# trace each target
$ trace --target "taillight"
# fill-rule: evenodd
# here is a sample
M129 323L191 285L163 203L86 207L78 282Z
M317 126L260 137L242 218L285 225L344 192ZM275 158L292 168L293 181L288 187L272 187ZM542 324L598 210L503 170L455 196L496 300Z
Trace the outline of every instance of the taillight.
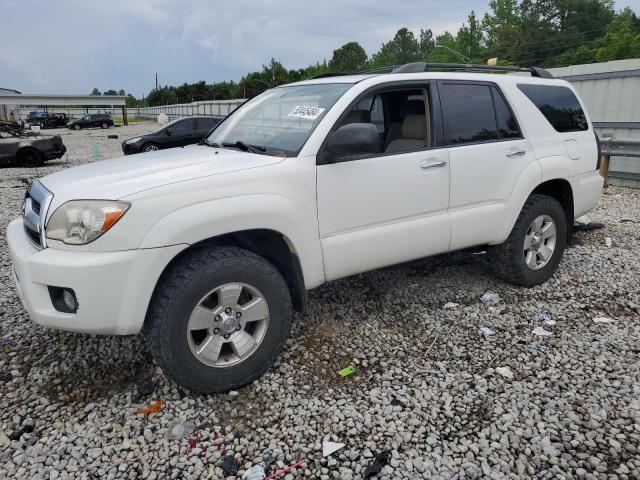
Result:
M597 149L597 155L596 170L600 170L602 154L601 156L601 143L599 137L595 131L594 129L594 134L596 139Z

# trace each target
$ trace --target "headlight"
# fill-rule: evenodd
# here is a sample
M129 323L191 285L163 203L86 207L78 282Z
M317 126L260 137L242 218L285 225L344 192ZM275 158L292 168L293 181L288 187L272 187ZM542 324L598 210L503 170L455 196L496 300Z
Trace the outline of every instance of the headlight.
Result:
M136 137L131 139L130 139L125 142L125 143L130 144L136 143L140 141L143 138L141 137Z
M53 213L46 227L46 235L47 239L63 241L65 244L80 245L86 244L96 239L108 230L123 216L130 206L129 203L116 201L94 200L74 200L66 203L61 206Z

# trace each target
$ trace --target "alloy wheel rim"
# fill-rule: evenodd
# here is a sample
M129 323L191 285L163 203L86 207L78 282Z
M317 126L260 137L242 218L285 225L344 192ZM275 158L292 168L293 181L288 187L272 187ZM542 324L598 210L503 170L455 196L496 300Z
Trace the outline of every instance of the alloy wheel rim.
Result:
M258 348L264 340L269 325L269 308L266 298L258 289L251 285L239 282L234 282L221 285L210 291L199 301L190 314L187 326L187 339L190 350L197 360L210 367L229 367L242 362L251 356Z
M159 149L154 145L149 145L145 147L145 151L155 151Z
M538 270L544 267L548 264L552 257L556 247L557 237L557 229L555 223L551 217L547 215L540 215L534 219L526 233L524 240L523 250L525 263L530 270Z

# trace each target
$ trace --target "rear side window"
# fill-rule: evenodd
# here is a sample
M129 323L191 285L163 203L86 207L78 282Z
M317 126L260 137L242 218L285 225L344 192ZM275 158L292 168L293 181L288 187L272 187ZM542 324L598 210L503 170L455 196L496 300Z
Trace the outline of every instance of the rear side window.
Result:
M556 131L561 132L583 131L588 130L588 124L583 110L578 100L574 94L569 88L560 86L535 85L527 84L519 84L518 87L541 112Z
M175 123L171 128L173 132L187 132L193 130L193 120L195 120L190 118Z
M489 86L480 84L466 84L444 83L439 87L443 114L446 127L445 135L449 144L474 143L494 140L498 139L498 131L493 104L492 94Z
M520 138L522 137L516 118L503 97L496 87L491 87L493 96L496 119L498 127L498 133L500 138Z
M212 118L197 118L195 119L196 123L196 130L209 130L213 128L218 122L216 119Z

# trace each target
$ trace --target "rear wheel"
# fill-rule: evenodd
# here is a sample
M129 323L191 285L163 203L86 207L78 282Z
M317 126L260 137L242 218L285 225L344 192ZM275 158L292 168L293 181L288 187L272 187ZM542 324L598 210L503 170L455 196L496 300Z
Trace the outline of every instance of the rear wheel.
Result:
M33 148L24 148L18 152L17 157L17 161L18 165L31 167L34 166L41 166L44 162L44 158L41 152Z
M154 294L145 327L145 338L154 360L169 377L190 390L207 393L228 391L255 380L273 363L280 351L288 333L292 310L289 290L281 274L266 260L248 251L234 247L212 247L189 252L168 268Z
M493 251L496 269L500 277L512 283L523 286L531 286L543 283L551 277L557 268L566 245L567 233L567 225L565 213L560 203L554 198L544 195L534 194L529 197L524 206L508 239L501 245L494 247Z
M109 128L109 124L105 122L104 121L101 125L102 130L103 129L105 129Z

